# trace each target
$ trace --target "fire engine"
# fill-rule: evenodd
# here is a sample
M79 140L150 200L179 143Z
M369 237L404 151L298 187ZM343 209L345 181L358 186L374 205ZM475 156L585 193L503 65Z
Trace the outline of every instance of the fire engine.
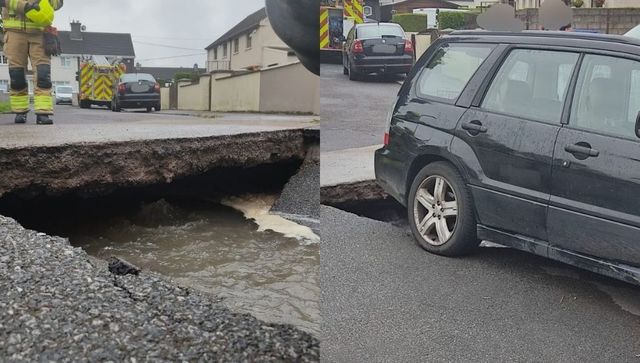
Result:
M126 65L118 62L110 63L103 57L93 57L80 63L78 80L79 82L79 103L81 108L89 108L93 105L106 106L110 106L113 96L113 89L122 74L126 73Z
M356 24L364 23L364 11L363 0L322 0L320 10L320 46L321 52L335 52L341 50L342 44L351 28Z

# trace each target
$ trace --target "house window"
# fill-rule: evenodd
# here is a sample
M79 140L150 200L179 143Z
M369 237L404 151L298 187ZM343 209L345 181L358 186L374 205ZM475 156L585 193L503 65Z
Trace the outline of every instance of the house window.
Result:
M218 47L216 47L218 46L214 47L213 52L213 56L214 60L217 60L218 58Z
M252 48L252 35L250 32L246 37L246 49L248 49Z
M0 64L6 65L7 63L8 65L8 58L3 54L4 55L0 55Z
M7 93L9 90L9 81L7 80L0 80L0 92ZM1 57L5 58L4 56Z
M237 39L234 39L234 54L237 54L239 51L239 42L240 44L239 38L235 38Z
M223 49L223 58L225 58L226 59L228 55L228 50L227 43L225 43L222 45Z
M72 58L70 57L61 57L60 59L62 68L63 67L71 67L72 63Z

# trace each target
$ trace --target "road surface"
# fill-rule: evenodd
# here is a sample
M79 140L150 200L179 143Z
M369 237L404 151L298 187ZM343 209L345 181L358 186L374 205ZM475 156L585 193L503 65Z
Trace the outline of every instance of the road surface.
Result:
M400 88L401 77L369 77L364 81L351 81L343 74L341 65L329 64L321 64L321 88L320 92L321 102L322 135L321 144L322 152L362 147L381 144L386 125L386 118Z
M328 207L323 207L321 261L322 291L321 306L323 317L322 357L326 362L367 361L371 362L394 361L464 362L523 361L556 362L638 362L640 352L640 288L519 251L498 247L484 247L474 256L456 259L440 257L426 253L416 245L406 228L399 228L387 223L375 221Z

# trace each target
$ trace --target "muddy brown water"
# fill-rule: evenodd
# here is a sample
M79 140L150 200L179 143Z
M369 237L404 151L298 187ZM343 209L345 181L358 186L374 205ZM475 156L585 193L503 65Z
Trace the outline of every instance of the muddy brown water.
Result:
M269 230L259 231L259 226L252 220L245 218L242 212L215 202L201 201L169 201L162 199L152 202L146 202L128 213L91 223L84 223L65 233L74 245L84 248L90 254L99 258L120 257L144 269L164 275L180 284L220 296L233 311L250 313L263 320L275 323L289 323L315 334L319 334L320 324L319 295L319 244L315 241L289 237ZM262 200L256 196L256 202L264 204Z

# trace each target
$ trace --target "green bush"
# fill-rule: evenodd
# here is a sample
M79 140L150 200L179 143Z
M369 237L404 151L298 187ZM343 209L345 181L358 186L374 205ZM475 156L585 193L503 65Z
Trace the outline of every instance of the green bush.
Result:
M407 32L419 32L425 30L427 27L427 14L394 14L392 18L392 22L399 24Z
M441 11L438 16L438 21L439 29L462 29L465 25L465 13L461 12L451 12Z

